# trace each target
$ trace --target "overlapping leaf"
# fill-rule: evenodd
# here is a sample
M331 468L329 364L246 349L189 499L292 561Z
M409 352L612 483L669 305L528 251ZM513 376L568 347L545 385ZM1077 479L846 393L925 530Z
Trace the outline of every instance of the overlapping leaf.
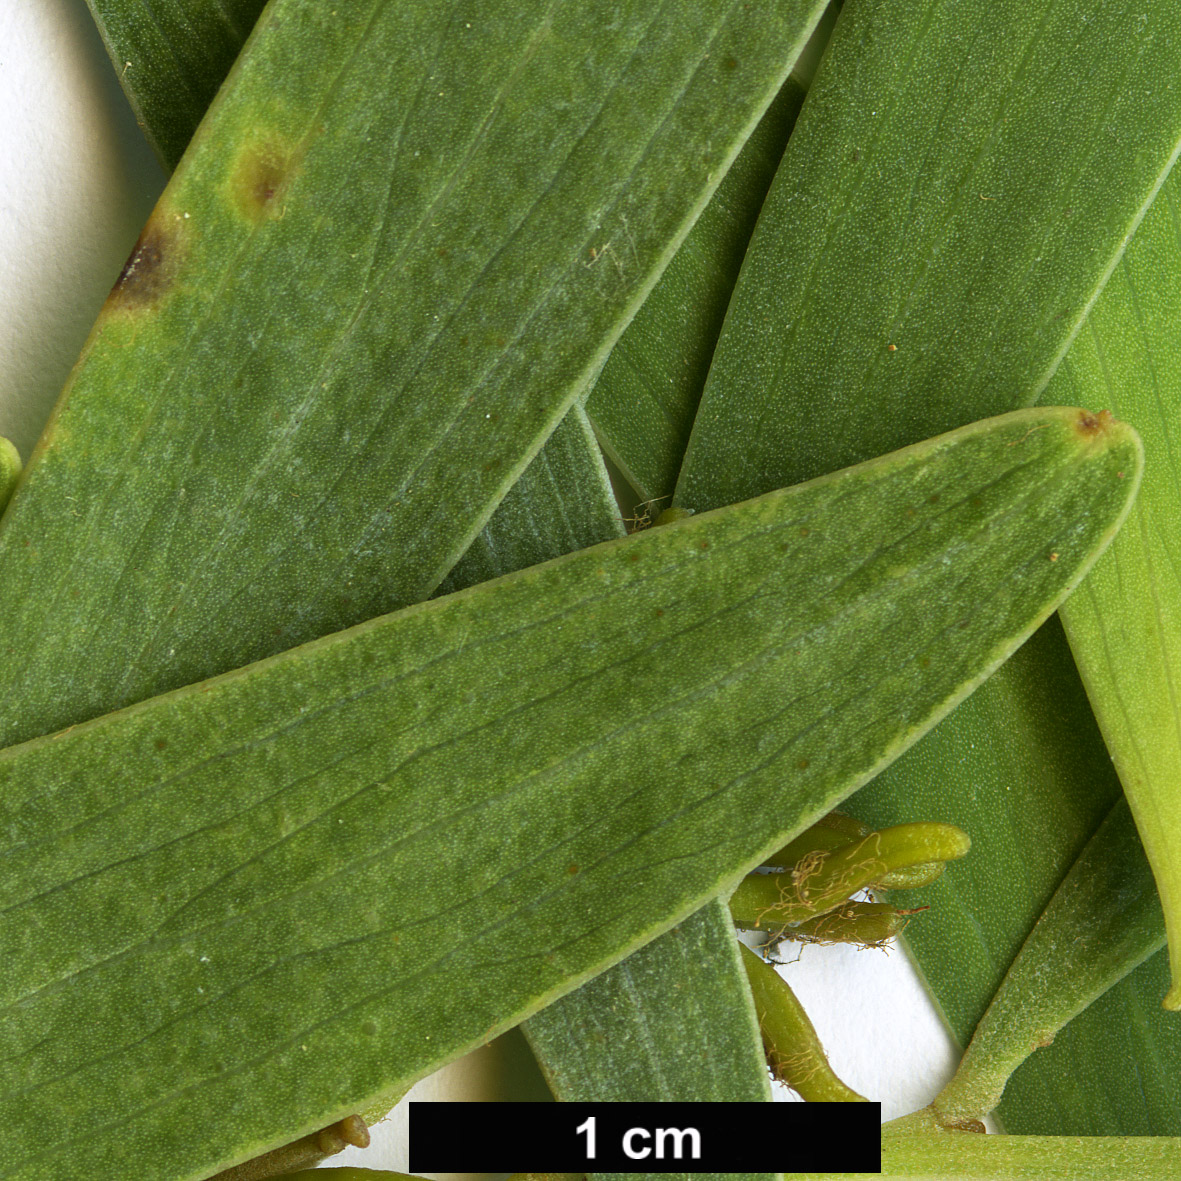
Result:
M1181 46L1164 11L1091 3L977 5L946 0L903 6L869 0L847 4L757 228L705 393L676 499L690 508L814 473L938 428L1037 398L1172 162L1181 130L1180 96L1151 82L1155 69L1175 70ZM864 818L878 825L921 817L955 822L973 835L974 855L929 891L938 904L913 930L912 945L952 1028L965 1043L1029 928L1120 790L1059 631L1024 650L991 684L857 800ZM1093 184L1093 162L1102 145L1104 184Z
M445 583L443 589L452 589L559 553L609 534L618 527L617 516L598 492L590 441L583 427L571 422L568 429L560 429L530 468ZM190 134L195 121L187 97L193 89L183 71L175 78L177 63L153 54L141 36L142 12L137 8L108 2L95 4L96 14L117 59L125 54L136 58L137 73L123 82L160 143ZM730 1057L745 1055L750 1076L748 1087L765 1090L756 1042L738 1008L714 1023L713 1036L719 1046L730 1045ZM727 995L741 989L743 981L732 956L717 963L708 980L699 973L692 976L692 996L684 996L690 1014L706 1003L707 992L720 985ZM624 267L632 269L635 244L630 238L614 247L592 248L589 265L610 263L622 280ZM810 28L824 4L795 5L798 43ZM696 1098L698 1073L680 1070L680 1084L683 1098ZM196 23L221 21L215 5L206 5L203 11L189 13ZM791 95L779 103L779 111L790 115ZM717 906L712 925L720 925L725 912ZM672 1070L679 1057L674 1050L665 1069ZM739 68L737 59L726 58L725 69ZM778 115L769 125L776 132L784 116ZM579 1003L571 997L568 1008ZM208 72L199 81L208 83Z
M470 20L455 9L380 0L330 7L307 0L276 0L167 190L106 309L0 530L0 598L8 659L0 692L0 734L9 742L234 665L430 593L454 563L593 372L785 75L804 30L805 5L703 7L681 0L603 20L599 6L503 3ZM590 266L592 249L609 238L628 243L624 272Z
M196 127L238 55L265 4L265 0L208 0L202 3L160 4L150 0L88 0L116 69L139 122L165 168L171 170L177 165Z
M517 1020L674 924L870 775L983 677L1077 581L1124 515L1138 475L1138 440L1124 427L1093 428L1085 412L1039 410L993 420L808 485L575 554L377 621L0 754L0 797L7 840L0 990L8 1006L1 1129L10 1176L26 1181L81 1173L191 1179L295 1136L408 1081ZM68 1102L72 1118L47 1125L41 1114Z

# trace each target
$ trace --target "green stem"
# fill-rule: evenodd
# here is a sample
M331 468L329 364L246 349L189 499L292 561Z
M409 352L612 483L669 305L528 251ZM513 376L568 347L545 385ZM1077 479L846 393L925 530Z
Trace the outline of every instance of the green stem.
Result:
M779 868L791 868L813 852L828 852L868 836L872 830L869 826L838 811L833 811L797 836L789 843L765 860L764 866Z
M296 1170L302 1170L342 1151L348 1146L367 1148L371 1139L364 1119L357 1115L352 1115L328 1127L215 1175L210 1181L265 1181L270 1178L291 1176ZM346 1170L369 1177L369 1170ZM375 1176L398 1176L398 1174L371 1174ZM349 1181L344 1176L336 1181ZM313 1170L318 1177L321 1170Z
M844 1084L832 1070L813 1026L791 989L774 968L749 949L742 945L742 961L749 980L768 1059L773 1075L809 1101L834 1102L865 1102L865 1098Z
M376 1170L354 1167L333 1167L329 1169L310 1169L291 1174L285 1174L286 1181L424 1181L420 1176L385 1170ZM336 1178L326 1178L329 1171L337 1174Z

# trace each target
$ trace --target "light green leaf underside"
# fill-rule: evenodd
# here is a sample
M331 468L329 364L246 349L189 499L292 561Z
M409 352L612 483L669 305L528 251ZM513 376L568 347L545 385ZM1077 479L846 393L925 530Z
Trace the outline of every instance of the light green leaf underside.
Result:
M9 1005L0 1073L0 1145L12 1181L97 1174L186 1181L320 1126L500 1031L684 918L871 774L1000 661L1081 574L1127 507L1139 444L1123 427L1098 435L1079 430L1078 412L1045 410L997 419L799 488L604 545L427 604L0 754L0 823L8 841L0 945L0 1002Z
M1011 1074L1029 1055L1050 1042L1067 1023L1164 945L1165 930L1160 901L1127 802L1121 798L1087 845L1034 926L979 1024L952 1080L932 1103L942 1123L961 1127L990 1113L996 1106Z
M843 1181L866 1181L881 1176L910 1178L914 1181L932 1181L961 1178L965 1181L1112 1181L1116 1178L1140 1181L1171 1181L1181 1168L1181 1140L1172 1138L983 1135L974 1133L954 1133L893 1131L891 1123L883 1126L881 1173L869 1174L842 1174ZM838 1181L834 1174L793 1174L798 1181Z
M1148 459L1146 481L1118 551L1099 564L1080 591L1068 617L1077 658L1088 673L1088 687L1130 799L1139 802L1146 826L1158 843L1176 786L1179 751L1171 689L1177 653L1177 583L1170 538L1177 525L1176 468L1171 449L1176 395L1171 383L1176 367L1177 179L1168 179L1047 391L1047 398L1081 392L1142 426ZM1008 1126L1036 1132L1058 1129L1084 1134L1115 1130L1137 1133L1181 1132L1181 1022L1158 1007L1170 983L1164 955L1158 955L1065 1029L1052 1048L1035 1055L1011 1081L1003 1109Z
M140 124L166 170L176 167L195 129L233 63L264 6L265 0L202 0L182 4L162 3L158 0L88 0L113 63Z
M1178 423L1181 418L1181 358L1176 331L1181 312L1178 180L1166 183L1048 391L1047 398L1078 391L1143 429L1150 474L1121 545L1097 570L1063 620L1090 699L1130 803L1163 901L1176 978L1181 957L1181 514ZM1181 991L1173 991L1173 1008L1181 1003Z
M473 19L455 6L375 0L332 7L308 0L275 0L166 191L125 281L112 297L0 531L0 600L7 658L0 686L0 741L14 741L267 654L429 594L465 549L603 357L783 79L806 29L806 4L704 6L685 0L632 8L605 22L600 4L494 3ZM587 266L589 249L610 237L629 244L624 274Z
M584 413L575 406L505 498L439 590L447 592L622 534L622 523ZM187 85L177 60L156 56L151 63L138 59L135 73L122 78L155 143L187 143L197 121L185 100L194 88ZM757 1031L752 1034L740 1006L724 1014L714 1010L711 1036L716 1047L733 1066L742 1058L748 1059L749 1089L758 1089L764 1074ZM727 995L744 987L739 967L723 954L710 973L687 973L682 991L694 994L691 1003L707 1004L708 991L723 983ZM95 9L108 41L140 31L120 22L113 3L109 0ZM190 4L187 15L195 24L218 20L218 0L211 0L203 7ZM580 1047L553 1044L549 1047L555 1060L582 1053ZM577 992L565 1002L572 1010L580 1005ZM676 937L670 933L666 940L675 945ZM585 1002L593 1009L593 997Z
M14 489L22 469L21 457L15 447L8 439L0 437L0 512L4 509Z
M859 0L845 5L759 220L711 370L676 493L677 504L699 510L846 465L973 419L1032 402L1051 374L1173 159L1181 136L1181 91L1158 83L1181 72L1181 5L1173 0L1154 6L1104 0L1003 0L983 5L976 0Z

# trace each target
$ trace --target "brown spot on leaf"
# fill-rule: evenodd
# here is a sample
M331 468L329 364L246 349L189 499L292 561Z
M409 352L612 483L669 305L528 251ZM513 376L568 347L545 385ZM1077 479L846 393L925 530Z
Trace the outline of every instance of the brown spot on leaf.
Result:
M1079 433L1087 437L1097 437L1108 433L1115 420L1110 410L1103 410L1096 413L1085 411L1080 411L1075 424Z
M108 296L105 309L146 310L156 305L171 287L181 248L181 227L184 221L161 206L154 213L145 227Z
M257 223L270 218L282 215L285 196L294 171L294 163L291 153L273 138L252 141L242 150L235 164L231 181L234 200L237 207L248 219Z

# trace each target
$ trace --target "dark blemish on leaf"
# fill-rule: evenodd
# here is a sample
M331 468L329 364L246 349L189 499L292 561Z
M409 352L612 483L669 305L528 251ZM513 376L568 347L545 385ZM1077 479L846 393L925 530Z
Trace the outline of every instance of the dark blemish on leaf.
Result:
M801 527L798 534L802 537L807 537L810 533L810 529L807 527Z
M737 69L738 63L734 57L728 57L724 60L723 65L724 69L728 71L733 71Z
M642 555L638 552L634 551L629 555L630 560L634 562L639 561Z
M494 459L483 465L482 470L487 473L494 470L500 466L500 459Z
M656 608L655 613L657 617L662 617L664 613L663 609Z
M809 767L809 760L805 759L800 759L797 763L797 767L800 771L805 770Z
M706 540L702 540L700 543L700 549L705 550L709 548L709 542Z
M928 496L928 503L933 504L931 505L938 503L940 499L940 494L935 493Z
M930 657L923 656L920 661L921 668L928 668L931 663Z
M155 306L171 287L180 248L180 228L183 220L159 207L145 227L108 296L105 309L145 310Z
M365 1020L360 1027L361 1032L364 1036L371 1037L375 1036L378 1032L378 1027L376 1022L372 1020Z
M168 744L166 739L161 738L155 741L155 748L158 750L162 750L166 748Z
M1075 422L1076 431L1085 437L1099 437L1107 434L1116 420L1109 410L1103 410L1096 413L1081 410Z
M571 864L568 868L567 872L571 875L574 875L578 873L580 867L576 864Z

